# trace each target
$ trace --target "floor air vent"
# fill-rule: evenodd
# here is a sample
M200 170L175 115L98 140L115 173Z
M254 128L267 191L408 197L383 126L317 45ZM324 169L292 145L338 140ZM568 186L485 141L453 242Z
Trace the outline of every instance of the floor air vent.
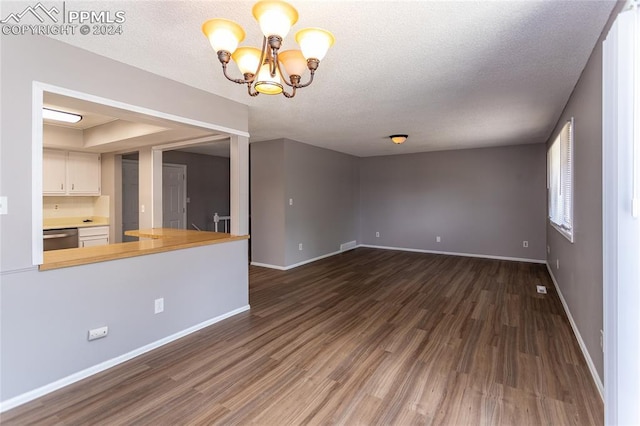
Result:
M356 241L349 241L351 242L344 243L340 245L340 252L350 250L356 248Z

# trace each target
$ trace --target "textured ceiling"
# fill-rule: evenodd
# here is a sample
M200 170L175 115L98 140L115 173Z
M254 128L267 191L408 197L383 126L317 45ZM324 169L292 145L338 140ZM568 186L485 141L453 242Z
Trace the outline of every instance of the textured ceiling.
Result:
M260 45L260 29L250 13L253 2L189 1L109 1L73 2L74 9L126 11L124 34L119 36L60 36L61 40L105 56L249 105L251 142L280 138L287 138L359 156L366 156L529 143L544 143L549 136L596 42L615 3L611 1L551 1L291 1L299 11L300 19L284 42L284 49L294 46L293 36L298 29L310 26L322 27L335 33L336 43L321 63L314 83L291 99L278 96L247 97L245 87L228 82L222 75L217 58L200 29L202 22L212 17L224 17L239 22L248 33L243 45ZM402 146L393 145L386 136L394 133L407 133L410 137Z

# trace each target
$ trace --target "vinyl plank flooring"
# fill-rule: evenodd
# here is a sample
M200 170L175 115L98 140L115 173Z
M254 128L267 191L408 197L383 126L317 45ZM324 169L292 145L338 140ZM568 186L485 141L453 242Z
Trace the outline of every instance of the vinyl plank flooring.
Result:
M545 267L537 264L360 248L288 271L250 267L250 311L225 320L127 362L7 412L0 417L2 425L190 425L232 424L251 425L415 425L602 425L604 408ZM546 285L548 295L536 294L536 285Z

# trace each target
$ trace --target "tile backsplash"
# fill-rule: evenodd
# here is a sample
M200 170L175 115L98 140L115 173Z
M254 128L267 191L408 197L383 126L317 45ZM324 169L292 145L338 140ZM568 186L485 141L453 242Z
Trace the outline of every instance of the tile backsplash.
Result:
M90 217L97 216L109 218L109 196L63 196L57 197L47 196L43 198L43 219L79 217Z

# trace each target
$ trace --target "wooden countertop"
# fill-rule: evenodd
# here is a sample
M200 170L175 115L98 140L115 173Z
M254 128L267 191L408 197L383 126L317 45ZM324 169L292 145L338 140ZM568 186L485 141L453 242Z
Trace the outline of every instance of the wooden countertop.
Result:
M89 217L77 217L55 218L43 219L43 229L46 230L52 229L75 228L105 226L109 226L109 218L96 216ZM84 220L91 220L91 222L84 222Z
M239 236L222 233L161 228L131 231L125 231L126 235L146 238L150 239L133 242L120 243L91 247L56 250L44 252L44 263L38 267L41 271L81 265L164 252L181 249L248 239L248 235Z

